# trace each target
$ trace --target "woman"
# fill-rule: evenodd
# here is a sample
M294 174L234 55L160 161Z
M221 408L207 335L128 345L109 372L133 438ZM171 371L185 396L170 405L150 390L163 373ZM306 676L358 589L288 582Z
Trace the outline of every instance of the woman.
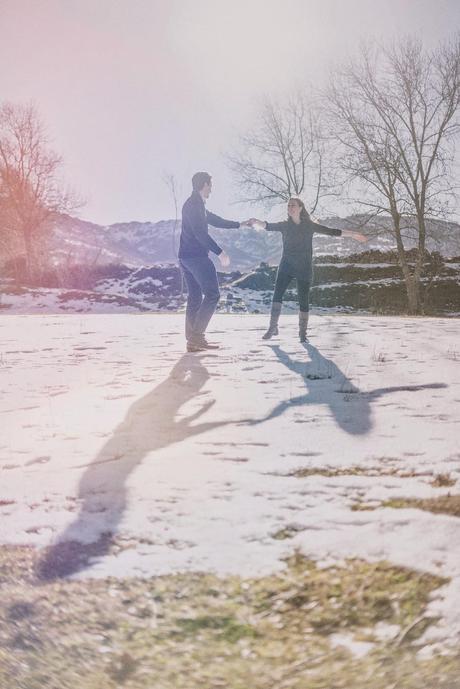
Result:
M282 233L283 251L276 277L275 288L272 302L270 322L268 329L262 339L269 339L273 336L278 334L278 322L281 311L283 296L292 279L296 278L297 284L299 307L299 337L301 342L306 342L306 336L309 312L309 292L312 280L312 238L314 233L318 233L333 236L348 236L360 241L368 241L365 236L354 231L333 229L315 223L311 220L303 202L297 198L291 198L287 206L288 220L276 223L271 223L255 220L254 223L269 231L278 231Z

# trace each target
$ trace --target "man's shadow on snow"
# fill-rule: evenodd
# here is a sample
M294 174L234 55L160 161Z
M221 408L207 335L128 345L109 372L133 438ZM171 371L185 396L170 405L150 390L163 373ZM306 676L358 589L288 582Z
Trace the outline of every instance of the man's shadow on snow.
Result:
M166 379L146 395L135 402L129 409L125 417L91 463L87 465L79 484L78 497L80 502L78 515L59 538L59 542L48 548L38 564L37 573L38 578L46 581L73 574L87 567L91 558L98 558L108 553L113 543L113 536L126 508L127 498L126 481L132 472L148 454L216 428L244 421L240 420L195 423L216 403L214 399L204 399L199 409L188 416L178 417L181 407L192 400L206 394L202 389L211 376L198 355L185 354L175 365Z
M332 360L325 357L311 343L305 343L304 347L310 356L310 361L300 360L295 360L278 345L269 345L280 362L303 379L308 391L307 393L281 402L266 416L254 422L249 422L251 425L261 423L277 417L293 406L314 405L328 405L335 420L343 430L352 435L365 435L372 429L371 408L371 403L383 396L395 392L445 388L445 384L437 383L386 387L368 391L361 391Z

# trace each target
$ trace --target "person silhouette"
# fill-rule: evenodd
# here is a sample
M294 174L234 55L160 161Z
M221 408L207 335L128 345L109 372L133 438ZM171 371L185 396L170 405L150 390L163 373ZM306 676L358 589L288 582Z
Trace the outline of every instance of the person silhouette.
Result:
M178 418L179 411L192 400L203 394L203 388L211 376L201 358L184 354L175 365L166 379L152 390L131 405L124 418L91 462L83 466L85 470L79 482L77 497L80 503L78 514L59 537L59 541L46 550L37 567L38 579L48 580L71 575L87 567L89 558L102 556L108 553L113 542L113 536L127 507L127 480L143 459L169 446L218 427L241 423L244 419L217 421L196 422L208 412L215 403L215 399L205 400L197 411L187 416Z
M227 268L230 264L229 255L209 236L208 225L220 228L235 229L250 223L250 221L241 222L226 220L207 210L205 204L212 190L212 178L207 172L196 172L192 178L193 193L186 201L182 209L182 226L180 238L179 261L185 280L188 294L187 299L185 323L185 332L188 352L192 352L218 348L218 345L209 343L206 339L205 332L220 299L220 294L216 270L208 255L209 250L218 256L223 268Z

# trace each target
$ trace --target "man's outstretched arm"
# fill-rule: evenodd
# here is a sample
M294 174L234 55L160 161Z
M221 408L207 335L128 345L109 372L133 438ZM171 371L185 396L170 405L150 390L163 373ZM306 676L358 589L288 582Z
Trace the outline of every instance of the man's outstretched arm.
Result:
M227 229L236 229L240 227L243 223L235 221L226 220L215 214L210 211L206 210L206 215L208 224L212 225L213 227Z

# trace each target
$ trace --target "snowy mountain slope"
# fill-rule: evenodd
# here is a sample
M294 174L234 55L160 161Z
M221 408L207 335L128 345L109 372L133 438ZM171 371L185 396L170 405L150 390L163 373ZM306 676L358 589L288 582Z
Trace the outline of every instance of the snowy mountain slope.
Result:
M57 221L51 248L58 259L63 260L70 257L73 262L122 263L130 267L160 263L175 262L181 225L173 221L120 223L108 226L100 226L67 216L63 216ZM247 271L262 262L278 263L281 250L281 242L278 233L249 229L234 230L211 229L211 233L231 256L231 270ZM460 226L454 223L438 223L436 233L440 241L428 240L428 249L439 251L445 256L460 255ZM357 251L357 243L349 239L340 239L317 235L314 241L316 255L333 254L343 257ZM347 219L333 218L323 219L324 223L332 227L349 228L359 226L361 219L352 217ZM365 248L386 250L394 248L394 241L384 237L377 237L370 240Z

